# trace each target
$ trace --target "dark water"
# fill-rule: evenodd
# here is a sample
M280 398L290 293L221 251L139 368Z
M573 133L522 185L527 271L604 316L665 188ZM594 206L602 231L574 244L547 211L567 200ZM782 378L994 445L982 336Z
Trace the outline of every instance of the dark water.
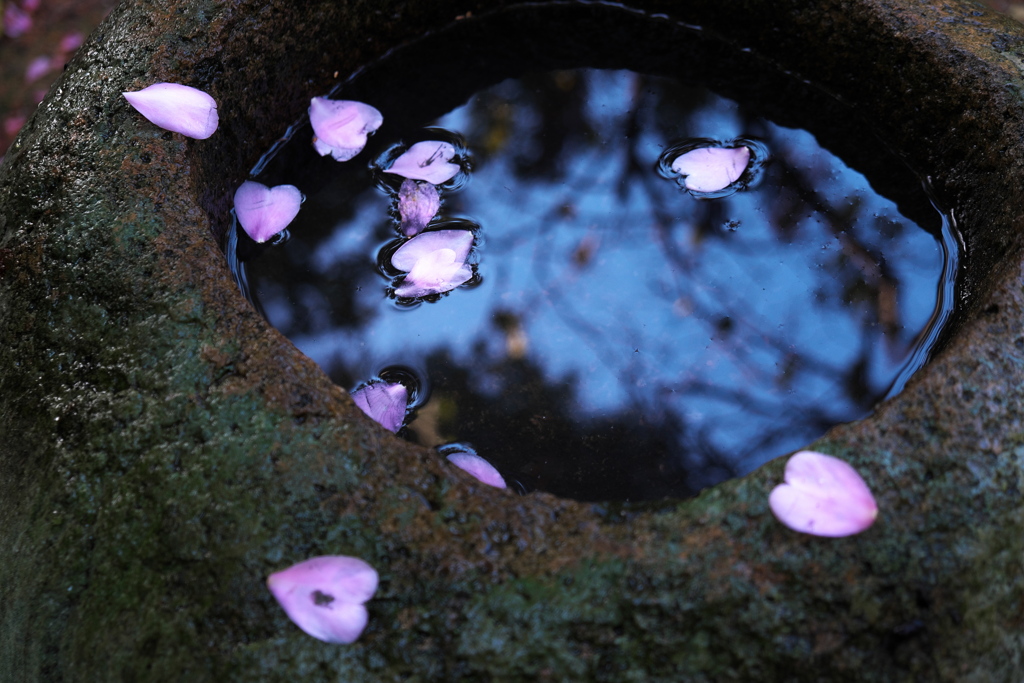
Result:
M380 376L408 383L416 396L401 436L430 447L465 443L498 468L509 482L583 500L635 500L686 496L806 444L835 424L861 418L923 363L951 304L953 235L937 210L911 220L805 131L781 127L708 90L634 72L579 69L534 74L489 87L440 119L389 128L389 117L359 157L342 164L314 155L306 126L269 161L257 181L298 186L308 197L282 245L257 245L239 232L230 254L253 299L274 325L348 390ZM394 154L393 145L440 137L464 142L466 173L442 189L442 212L427 229L469 227L475 234L470 282L426 301L396 299L387 257L399 243L394 180L373 163ZM761 147L760 171L731 196L695 198L658 168L661 154L701 137L726 145L743 138ZM911 185L920 182L894 158L891 165Z

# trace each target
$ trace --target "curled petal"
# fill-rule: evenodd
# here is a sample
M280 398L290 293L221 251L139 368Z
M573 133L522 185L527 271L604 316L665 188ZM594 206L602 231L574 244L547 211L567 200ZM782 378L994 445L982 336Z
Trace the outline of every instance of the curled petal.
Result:
M405 179L399 190L398 209L401 220L400 231L408 237L416 236L434 218L440 207L440 196L436 186L428 183L418 183L413 180Z
M680 174L687 189L691 191L703 193L717 192L728 187L737 181L744 174L750 159L750 150L744 146L734 148L708 147L696 149L679 156L671 165L672 170Z
M391 260L394 267L407 272L412 270L417 261L440 249L448 249L454 252L456 261L463 263L468 257L474 241L473 232L466 230L440 230L422 233L414 237L404 244L396 251Z
M290 619L307 634L328 643L352 643L358 638L367 624L368 614L363 604L373 596L378 584L378 574L369 564L358 558L343 556L322 556L309 559L268 577L267 586Z
M216 131L219 122L216 102L211 96L200 90L188 86L172 83L156 83L140 91L122 93L131 105L150 121L160 127L196 139L207 139Z
M397 432L403 424L408 403L408 389L400 383L374 382L363 386L356 390L351 395L357 406L369 417L391 432Z
M460 171L460 165L451 162L455 155L455 148L449 143L441 141L423 141L413 145L393 162L387 172L399 175L410 180L423 180L435 185L441 184L454 177Z
M506 488L506 483L498 471L488 462L476 454L465 452L457 452L447 456L448 460L483 483L498 488Z
M383 121L382 115L376 108L360 102L313 97L308 111L314 133L313 144L317 152L322 156L329 154L337 161L347 161L354 157L365 147L368 136L379 128Z
M791 457L785 468L785 483L779 485L770 493L769 504L772 512L783 524L796 531L824 537L842 537L858 533L870 527L877 517L878 509L870 489L857 472L847 463L837 458L813 451L801 451Z
M234 194L234 205L237 218L242 227L251 238L259 243L264 242L286 228L298 213L303 199L301 192L293 185L282 185L271 188L253 181L245 181Z
M397 297L419 297L447 292L468 281L473 276L472 267L456 259L456 252L450 249L440 249L420 259L406 276L402 284L394 290Z

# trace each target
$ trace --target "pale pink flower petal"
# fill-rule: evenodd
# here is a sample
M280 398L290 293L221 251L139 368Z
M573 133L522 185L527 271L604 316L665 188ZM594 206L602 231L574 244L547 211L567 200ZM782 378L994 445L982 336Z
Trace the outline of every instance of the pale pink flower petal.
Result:
M447 456L448 460L483 483L498 488L506 488L506 483L498 471L488 462L476 454L465 452L457 452Z
M237 190L234 196L234 207L239 223L249 236L258 243L264 242L285 229L299 212L303 194L293 185L282 185L271 188L253 181L245 181Z
M84 37L82 33L75 31L64 35L60 41L58 48L60 52L69 53L78 49L84 43Z
M31 83L48 73L51 69L51 58L44 56L40 56L33 59L26 68L25 75L25 83Z
M448 249L455 252L455 257L458 262L464 262L468 257L474 241L473 232L466 230L437 230L423 233L414 237L401 246L392 257L392 263L395 268L404 271L411 271L417 261L440 249Z
M216 102L211 96L200 90L188 86L172 83L158 83L136 92L126 92L122 93L132 106L151 122L160 127L196 139L207 139L216 131L219 122Z
M351 395L357 406L368 416L377 422L386 429L392 432L397 432L403 424L408 404L408 390L402 383L373 382L357 389Z
M306 633L320 640L331 643L352 643L359 637L368 622L368 614L363 604L373 596L378 584L378 574L369 564L358 558L343 556L322 556L309 559L268 577L267 586L292 621Z
M460 171L460 165L451 162L455 155L455 148L449 143L441 141L423 141L413 145L404 153L396 159L386 171L411 180L423 180L435 185L443 183L455 176Z
M436 186L428 183L418 183L413 180L405 179L399 190L398 209L401 221L400 229L402 233L408 237L416 236L430 222L437 213L440 207L440 196Z
M712 147L699 148L681 155L672 162L671 169L680 174L687 189L695 192L706 193L717 192L728 187L737 181L744 174L750 159L750 150L744 146L734 148Z
M3 22L4 33L9 37L14 38L19 37L25 33L32 27L33 21L30 15L17 6L12 2L7 2L4 9Z
M813 451L800 451L790 458L785 467L785 483L779 485L770 493L769 504L772 512L783 524L796 531L824 537L843 537L861 532L871 526L878 514L877 505L868 486L856 471L847 463L837 458Z
M368 136L379 128L383 121L382 114L375 108L362 102L329 99L321 97L313 97L308 111L314 133L313 144L317 152L322 156L329 154L337 161L346 161L356 156L366 145Z

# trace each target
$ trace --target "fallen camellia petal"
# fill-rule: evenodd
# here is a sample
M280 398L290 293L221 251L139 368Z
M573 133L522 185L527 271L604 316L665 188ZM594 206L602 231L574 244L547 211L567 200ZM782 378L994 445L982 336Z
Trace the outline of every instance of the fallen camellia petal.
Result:
M368 622L368 613L363 604L373 596L378 584L378 574L369 564L358 558L343 556L321 556L304 561L268 577L267 586L290 619L307 634L329 643L352 643L359 637Z
M498 488L506 488L506 483L498 471L488 462L476 454L465 452L457 452L447 456L448 460L483 483Z
M284 230L298 214L302 200L302 193L293 185L282 185L271 188L253 181L245 181L234 194L234 208L239 222L248 235L258 243L262 243Z
M377 381L365 385L354 391L351 395L355 403L368 416L391 432L397 432L403 424L408 403L408 390L403 384Z
M308 111L314 133L313 144L317 152L322 156L329 154L337 161L347 161L356 156L366 145L368 136L379 128L383 121L382 115L376 108L361 102L342 100L332 100L322 97L313 97Z
M686 188L692 192L707 193L718 192L735 183L744 173L750 160L750 150L744 146L734 148L716 147L703 147L682 154L672 162L671 169L682 176Z
M423 141L413 145L404 153L396 159L386 171L411 180L423 180L435 185L441 184L454 177L460 171L460 165L451 162L455 155L455 148L449 143L441 141Z
M405 179L399 189L398 202L398 209L401 221L400 229L402 233L408 237L416 236L423 229L437 213L440 207L440 196L436 186L428 183L419 183L413 180Z
M391 259L394 267L408 272L405 279L395 291L397 297L418 297L446 292L468 281L473 276L472 269L466 262L474 240L473 232L466 230L442 230L422 233L413 238L397 250Z
M122 93L129 103L147 119L159 127L196 139L207 139L216 131L219 122L216 102L211 96L200 90L188 86L172 83L156 83L140 91Z
M769 504L772 512L783 524L796 531L824 537L842 537L858 533L870 527L877 516L878 508L870 490L862 478L849 464L835 457L811 451L801 451L791 457L785 466L785 483L779 485L770 493Z

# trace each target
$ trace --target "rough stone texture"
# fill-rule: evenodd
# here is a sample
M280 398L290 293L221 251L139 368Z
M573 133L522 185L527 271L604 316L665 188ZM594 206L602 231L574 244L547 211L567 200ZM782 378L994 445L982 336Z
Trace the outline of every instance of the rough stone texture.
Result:
M5 681L206 680L801 681L1018 681L1024 679L1024 290L1021 286L1024 159L1024 35L1019 27L966 2L923 3L916 0L628 0L632 7L685 22L809 80L848 103L898 153L931 176L938 196L956 210L968 247L963 309L951 343L900 395L867 420L835 429L815 446L854 463L877 494L882 516L867 533L839 541L799 535L779 525L767 510L767 494L781 476L782 460L688 500L647 506L585 505L541 495L523 497L476 484L432 454L395 439L362 416L345 394L244 303L231 281L216 239L227 226L230 195L262 150L331 83L397 45L469 15L477 22L518 0L287 2L283 0L131 0L120 5L83 48L20 135L0 170L0 679ZM307 637L289 622L262 584L267 574L318 553L366 558L382 575L366 633L352 646L330 646ZM204 88L219 101L222 127L210 141L192 141L158 130L135 114L118 93L164 79ZM617 20L629 10L589 4L580 10Z

